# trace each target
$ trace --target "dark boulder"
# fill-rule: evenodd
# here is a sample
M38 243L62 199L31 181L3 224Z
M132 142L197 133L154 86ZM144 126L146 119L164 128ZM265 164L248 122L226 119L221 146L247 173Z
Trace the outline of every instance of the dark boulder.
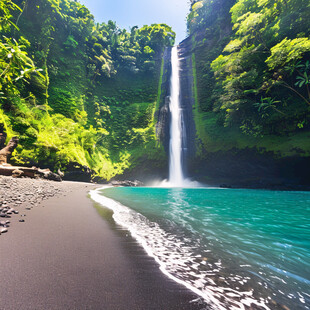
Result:
M91 170L88 166L82 165L78 164L80 163L75 163L71 162L67 167L67 169L64 173L64 175L63 180L72 181L90 182L95 174L93 170Z

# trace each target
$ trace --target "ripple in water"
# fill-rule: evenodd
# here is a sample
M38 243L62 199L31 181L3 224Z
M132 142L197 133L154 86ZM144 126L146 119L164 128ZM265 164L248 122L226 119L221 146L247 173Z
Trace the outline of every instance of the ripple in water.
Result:
M243 216L239 215L239 209L229 213L226 206L222 215L213 211L218 202L217 194L206 195L211 190L200 189L199 200L203 199L203 208L190 203L184 190L111 188L111 189L91 191L91 198L114 212L113 217L118 224L129 230L132 235L159 264L161 271L175 281L184 285L203 298L214 309L288 309L280 305L287 305L293 309L308 309L309 296L305 291L305 287L309 287L309 281L301 276L274 266L282 264L273 261L268 265L268 259L273 260L273 255L266 258L263 254L269 251L269 242L263 232L272 222L256 226L263 231L257 234L254 241L248 238L253 223L263 221L266 211L258 212L248 220ZM117 197L124 203L130 199L138 212L110 198L104 197L102 193ZM289 239L288 243L274 242L270 245L286 251L292 251L292 247ZM225 190L215 190L225 200ZM279 257L279 262L285 259L289 265L289 258L282 253L283 257ZM297 257L301 260L303 251L299 251ZM163 190L165 197L161 200L159 196ZM273 234L277 235L277 229L273 228ZM147 189L153 193L147 195ZM145 210L145 216L139 212ZM245 221L249 222L245 230ZM286 300L292 300L291 306ZM290 291L292 286L297 291ZM261 202L265 207L268 203ZM309 259L308 253L304 253Z

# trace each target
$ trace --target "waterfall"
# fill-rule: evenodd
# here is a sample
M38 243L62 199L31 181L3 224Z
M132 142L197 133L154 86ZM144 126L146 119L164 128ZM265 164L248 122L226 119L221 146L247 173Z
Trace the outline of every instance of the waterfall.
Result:
M169 183L171 186L182 187L185 182L182 164L182 139L183 141L182 133L184 133L184 130L182 130L182 111L180 105L180 85L179 70L180 70L178 54L177 46L172 48L171 61L172 68L171 79L171 87L170 106L169 104L171 118L170 131L170 147L169 170Z

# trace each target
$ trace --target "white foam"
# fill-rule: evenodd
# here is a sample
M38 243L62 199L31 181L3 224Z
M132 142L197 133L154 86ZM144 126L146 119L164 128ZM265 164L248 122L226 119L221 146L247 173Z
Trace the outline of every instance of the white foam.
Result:
M150 187L167 188L210 188L205 184L203 184L197 181L195 181L189 178L186 178L182 180L182 185L178 184L179 183L172 182L166 179L164 180L157 180L152 182L148 184Z
M264 309L269 309L263 300L256 300L253 296L253 291L247 291L237 290L230 287L222 287L212 279L210 278L210 274L218 274L221 270L221 260L212 265L208 264L209 269L207 271L205 262L201 256L196 254L194 246L190 246L175 236L166 232L156 223L150 221L145 217L116 201L102 195L102 190L109 187L105 187L90 192L91 198L103 206L112 210L115 222L128 230L131 234L143 247L149 256L153 257L158 264L161 271L172 280L186 287L204 299L212 309L226 310L228 306L231 310L243 309L249 305L254 304Z

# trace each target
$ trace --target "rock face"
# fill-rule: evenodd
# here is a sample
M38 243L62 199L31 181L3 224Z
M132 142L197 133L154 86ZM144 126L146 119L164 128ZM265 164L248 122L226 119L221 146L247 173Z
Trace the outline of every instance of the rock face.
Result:
M182 155L182 159L184 166L185 174L187 174L186 168L188 165L189 158L195 157L195 124L193 118L193 109L195 102L193 90L194 89L191 52L191 40L189 37L179 45L178 51L180 62L180 102L185 133L183 141L183 146L184 150ZM161 94L159 111L158 112L156 130L157 135L164 146L167 156L167 171L168 169L168 164L170 137L170 123L171 119L169 106L171 89L170 81L172 68L171 67L171 47L164 52L164 71ZM165 179L167 176L168 170L163 176Z
M193 112L195 108L194 83L193 72L192 53L193 49L191 36L180 43L179 47L180 69L180 88L181 92L180 97L186 134L186 152L183 159L186 176L197 180L208 185L216 186L229 187L257 188L310 190L310 157L294 157L280 158L271 153L267 153L262 150L252 149L247 148L243 149L231 149L226 151L210 152L206 149L197 154L196 149L197 137ZM164 146L167 156L167 162L166 167L160 167L154 174L154 169L148 170L150 164L148 161L139 163L139 168L130 173L125 172L120 179L139 179L146 183L150 182L155 178L162 179L168 177L168 162L170 135L170 112L169 108L170 92L171 62L171 49L166 49L164 56L164 71L161 89L161 94L159 110L155 116L157 120L156 131L157 135ZM197 36L201 36L202 41L203 35L198 33L195 40L201 40ZM229 32L232 28L227 28L224 32Z
M180 69L180 88L181 92L180 97L183 114L183 118L185 126L186 146L187 151L183 159L186 176L200 181L206 184L218 186L225 185L225 187L239 187L258 188L310 190L310 158L300 156L280 158L271 153L263 152L263 150L251 149L247 148L243 149L231 149L226 151L210 152L205 149L197 155L196 150L197 137L193 113L195 106L194 83L193 72L192 53L193 49L191 36L180 43L179 47ZM201 35L197 32L196 37L196 41L200 40L197 36ZM169 136L169 130L166 129Z
M156 134L159 139L164 146L165 150L168 155L169 151L170 131L170 113L169 109L170 95L170 88L171 66L171 48L166 48L164 53L163 60L164 61L162 82L161 89L161 94L159 108L155 115L155 119L157 119L156 130Z
M179 48L180 70L180 103L182 111L183 127L184 132L183 133L183 146L184 148L182 162L183 160L183 167L185 176L190 176L190 172L188 169L189 163L195 155L195 143L196 131L195 124L193 116L193 111L195 103L194 89L194 85L192 57L192 41L190 37L180 43Z
M249 149L239 150L236 149L224 152L206 153L204 158L198 158L191 165L191 169L196 179L209 185L220 186L224 184L228 187L259 188L277 189L284 190L310 190L310 157L297 157L275 158L273 153L268 153L260 154L254 149Z

